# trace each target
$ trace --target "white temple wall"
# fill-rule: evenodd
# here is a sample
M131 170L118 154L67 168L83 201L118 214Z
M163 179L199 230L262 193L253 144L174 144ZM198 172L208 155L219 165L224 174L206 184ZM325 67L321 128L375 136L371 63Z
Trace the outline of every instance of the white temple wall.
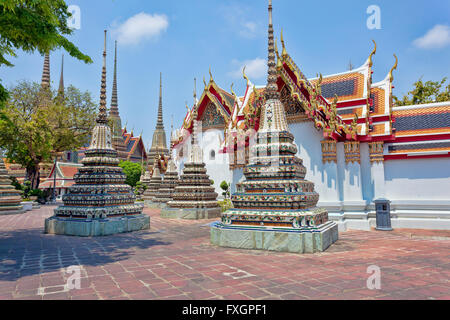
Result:
M237 168L232 171L233 176L232 178L230 190L231 190L231 194L235 193L237 191L236 186L244 177L243 170L243 168Z
M362 194L362 199L369 203L373 201L375 192L374 191L375 185L372 180L373 180L372 173L376 173L376 171L372 172L372 165L370 162L369 147L368 143L360 143L361 167L361 172ZM373 164L376 166L379 164ZM381 172L383 175L385 174Z
M385 174L385 195L390 200L450 200L450 158L428 158L424 159L390 160L384 162Z
M319 204L327 206L337 206L340 200L339 195L339 183L337 167L335 163L328 163L324 164L322 161L322 157L321 140L323 140L323 130L318 131L310 120L306 122L294 123L289 124L290 129L295 138L295 142L298 147L298 151L297 156L301 158L305 167L307 168L307 171L305 179L315 183L315 191L319 193L320 197Z
M220 152L221 146L221 142L223 139L223 132L219 130L208 130L203 132L203 134L199 136L199 144L203 151L203 160L206 165L207 173L214 182L215 191L218 193L220 199L223 198L222 194L223 190L219 187L223 180L231 184L233 180L233 172L229 168L229 155Z

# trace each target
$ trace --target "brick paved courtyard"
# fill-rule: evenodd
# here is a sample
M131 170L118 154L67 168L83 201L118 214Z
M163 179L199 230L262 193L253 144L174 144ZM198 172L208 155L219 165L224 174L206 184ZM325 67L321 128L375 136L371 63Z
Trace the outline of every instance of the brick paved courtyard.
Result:
M300 255L296 254L241 250L214 247L209 244L209 221L194 221L166 220L159 218L159 210L145 210L151 217L151 230L92 239L49 235L43 234L44 219L52 215L53 206L44 206L40 209L14 216L0 216L0 299L249 299L450 299L450 233L446 231L397 230L393 232L363 231L351 231L340 233L340 240L325 253ZM381 290L367 290L367 269L371 264L381 267ZM64 269L74 265L81 265L81 289L68 290L65 285L70 274Z

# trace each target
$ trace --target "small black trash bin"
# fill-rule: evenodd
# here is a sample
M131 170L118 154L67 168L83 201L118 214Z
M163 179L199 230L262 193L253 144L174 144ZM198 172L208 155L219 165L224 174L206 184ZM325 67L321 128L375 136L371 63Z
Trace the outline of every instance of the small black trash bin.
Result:
M387 199L378 199L374 201L375 205L376 215L376 229L379 230L385 231L389 231L393 230L391 226L390 205L390 201Z

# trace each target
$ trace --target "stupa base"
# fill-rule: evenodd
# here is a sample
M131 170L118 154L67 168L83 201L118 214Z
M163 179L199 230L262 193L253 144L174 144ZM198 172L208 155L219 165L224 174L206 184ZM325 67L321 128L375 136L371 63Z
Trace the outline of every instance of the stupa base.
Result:
M51 234L87 237L106 236L121 233L150 229L150 216L143 214L131 216L113 218L99 219L85 220L65 218L55 216L45 219L45 234Z
M22 207L17 207L19 208L9 209L1 209L0 207L0 216L3 215L11 215L22 214L26 212L27 210Z
M221 211L220 207L212 208L182 208L184 209L176 208L172 208L168 207L161 210L160 214L162 218L175 219L184 219L193 220L208 219L217 218L221 216Z
M338 226L335 222L329 221L313 229L305 228L301 229L260 227L237 226L231 227L218 222L211 225L210 234L211 243L218 246L245 249L252 249L274 251L296 253L309 253L322 252L338 240Z
M149 200L147 200L143 203L145 203L145 207L153 209L156 209L161 208L160 205L160 203L151 201Z

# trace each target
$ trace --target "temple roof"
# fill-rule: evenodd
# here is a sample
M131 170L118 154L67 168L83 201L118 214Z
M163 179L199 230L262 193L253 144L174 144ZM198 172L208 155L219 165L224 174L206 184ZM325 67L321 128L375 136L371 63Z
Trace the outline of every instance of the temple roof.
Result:
M74 176L78 171L79 168L83 166L82 164L68 163L61 162L57 162L53 167L48 177L40 184L39 189L46 189L53 188L55 173L56 175L56 188L67 188L75 184Z
M285 106L288 122L294 122L303 121L308 119L314 122L316 128L322 131L325 139L333 139L338 141L355 140L362 142L383 141L387 143L401 142L407 139L414 141L434 141L441 137L450 140L450 101L441 103L415 106L399 107L394 107L392 99L393 79L393 71L397 69L398 59L394 54L395 63L383 80L376 82L372 81L373 57L376 53L376 44L365 63L358 68L339 73L307 79L300 69L288 53L282 37L283 50L280 56L276 48L277 58L278 90L281 94L281 98ZM244 95L235 99L229 113L229 119L224 127L228 133L248 130L250 126L257 131L259 123L259 118L251 124L252 115L256 117L264 99L265 86L254 86L244 72L244 77L247 81ZM421 145L421 151L433 151L446 152L442 140L440 145L431 145L428 149ZM192 121L192 110L185 118L185 124ZM213 99L218 109L224 108L219 102ZM229 150L224 140L224 151ZM397 153L401 149L395 148ZM201 119L200 115L195 119ZM233 97L232 93L227 96Z

